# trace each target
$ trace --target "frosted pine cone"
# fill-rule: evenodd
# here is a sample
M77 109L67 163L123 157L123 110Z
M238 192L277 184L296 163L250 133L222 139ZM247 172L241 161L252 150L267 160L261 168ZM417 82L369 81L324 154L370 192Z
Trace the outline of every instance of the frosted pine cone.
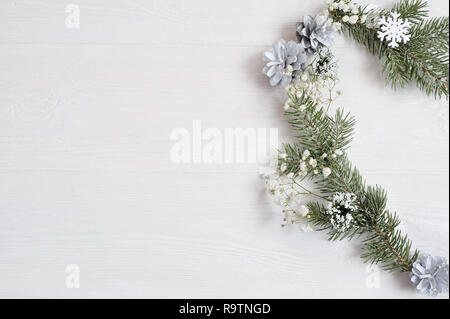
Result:
M264 53L264 61L267 63L262 72L270 78L270 84L273 86L285 87L290 84L295 77L302 69L305 65L307 61L307 56L303 47L294 41L287 42L282 39L274 44L272 48Z
M313 53L322 47L329 47L333 45L335 36L335 30L332 25L328 23L327 17L323 15L319 15L315 18L309 16L305 16L303 22L297 23L297 31L296 33L298 41L305 49L309 53Z
M411 281L416 285L417 289L420 293L434 297L441 293L447 293L449 290L449 266L446 260L441 257L434 257L430 255L423 255L419 260L414 263L411 275Z

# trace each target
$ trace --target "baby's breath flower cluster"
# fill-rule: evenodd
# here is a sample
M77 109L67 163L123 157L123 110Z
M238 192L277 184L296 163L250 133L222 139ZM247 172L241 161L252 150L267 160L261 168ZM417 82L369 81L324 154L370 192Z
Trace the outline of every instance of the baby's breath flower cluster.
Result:
M364 9L358 4L349 0L328 0L328 10L333 18L335 22L336 27L337 25L340 30L341 26L341 22L345 23L354 24L360 23L364 24L368 17Z
M309 221L309 211L308 207L304 205L306 195L310 195L313 193L302 186L300 178L292 173L286 175L280 174L280 172L276 170L269 170L263 174L266 186L266 188L273 197L275 203L282 207L284 217L282 226L298 224L300 225L303 231L307 232L312 231L312 227Z
M347 231L350 227L354 226L354 219L353 214L357 212L358 209L357 204L357 195L350 193L336 193L333 197L331 202L328 205L326 212L327 216L329 214L330 222L336 231L343 232Z
M312 61L305 69L300 77L294 82L286 88L289 97L284 106L285 112L293 108L302 112L306 111L307 107L308 106L300 101L308 100L318 104L325 104L329 106L343 93L339 90L335 92L335 88L339 79L337 72L337 64L333 53L327 48L322 48L315 53Z

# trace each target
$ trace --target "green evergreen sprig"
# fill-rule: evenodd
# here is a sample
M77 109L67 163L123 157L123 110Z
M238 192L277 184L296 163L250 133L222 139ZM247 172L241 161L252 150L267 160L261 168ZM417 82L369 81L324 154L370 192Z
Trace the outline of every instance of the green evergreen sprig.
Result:
M362 44L373 54L381 59L383 66L383 73L388 84L394 88L403 87L415 82L418 88L428 95L432 95L436 98L449 98L449 18L445 17L428 19L428 5L426 1L420 0L403 0L390 10L379 9L368 11L364 10L359 14L368 16L356 23L344 22L344 17L347 13L338 9L330 12L332 19L342 24L345 31L358 42ZM410 30L411 40L395 49L390 47L379 39L377 35L378 30L376 24L379 17L389 14L389 12L398 12L402 18L407 18L413 25Z
M330 241L359 238L363 241L363 252L362 257L366 262L382 265L384 269L393 272L410 272L420 253L412 248L412 243L405 234L401 233L398 229L400 221L397 215L386 210L387 196L385 191L380 187L367 186L362 176L345 155L337 157L329 156L338 149L346 150L349 146L353 137L355 122L354 118L340 108L335 112L334 116L330 116L327 111L330 106L310 97L306 89L300 94L290 94L290 108L285 112L295 132L296 143L284 145L283 152L286 156L280 160L280 164L285 166L284 174L300 174L299 164L304 158L304 153L307 149L312 157L318 159L318 167L327 167L331 169L331 175L326 177L319 176L311 173L303 177L314 181L323 198L331 199L334 193L350 193L356 195L358 210L353 216L355 222L349 228L344 231L337 230L333 225L322 202L312 202L308 204L309 212L308 218L320 231L328 231Z

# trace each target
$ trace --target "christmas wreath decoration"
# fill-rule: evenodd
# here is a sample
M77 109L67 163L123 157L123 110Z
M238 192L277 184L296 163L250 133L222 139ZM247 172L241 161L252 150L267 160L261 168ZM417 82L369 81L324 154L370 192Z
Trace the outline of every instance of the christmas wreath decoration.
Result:
M422 253L414 249L411 240L399 230L400 220L397 214L387 210L387 193L379 186L367 186L359 171L352 164L346 154L354 133L355 119L341 108L332 113L330 107L340 92L335 90L338 79L337 72L337 63L331 50L337 33L346 33L365 46L369 51L382 60L383 72L388 83L395 88L415 82L418 88L437 98L448 98L449 70L449 17L427 19L427 3L422 0L403 0L391 10L380 9L373 6L363 6L347 0L328 0L328 9L315 17L307 16L297 25L296 34L297 41L280 40L264 53L264 73L270 80L271 86L285 88L288 96L284 109L289 122L296 133L295 142L284 145L277 156L276 163L262 172L268 190L283 210L285 227L289 224L301 224L304 230L328 231L330 241L360 238L363 242L363 260L369 263L381 265L385 270L393 272L409 272L412 283L420 293L432 296L449 292L449 266L444 258ZM305 196L314 200L304 203Z

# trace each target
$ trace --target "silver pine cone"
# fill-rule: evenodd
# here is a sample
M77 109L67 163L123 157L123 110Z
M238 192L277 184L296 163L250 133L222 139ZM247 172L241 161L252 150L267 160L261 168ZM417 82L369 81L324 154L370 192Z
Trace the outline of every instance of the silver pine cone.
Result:
M326 16L322 15L319 15L314 18L310 16L305 16L303 22L297 23L297 29L296 33L298 41L305 49L309 53L313 53L322 47L329 47L333 45L335 36L335 30L333 26L329 24Z
M263 59L266 64L262 72L269 77L271 86L278 86L283 88L290 84L295 77L302 69L306 65L307 59L306 52L302 46L294 41L285 42L285 40L281 39L273 45L273 47L264 53Z
M442 293L448 293L449 289L449 266L446 260L441 257L434 257L430 255L423 255L414 263L411 275L411 280L416 286L418 291L423 294L435 297Z

